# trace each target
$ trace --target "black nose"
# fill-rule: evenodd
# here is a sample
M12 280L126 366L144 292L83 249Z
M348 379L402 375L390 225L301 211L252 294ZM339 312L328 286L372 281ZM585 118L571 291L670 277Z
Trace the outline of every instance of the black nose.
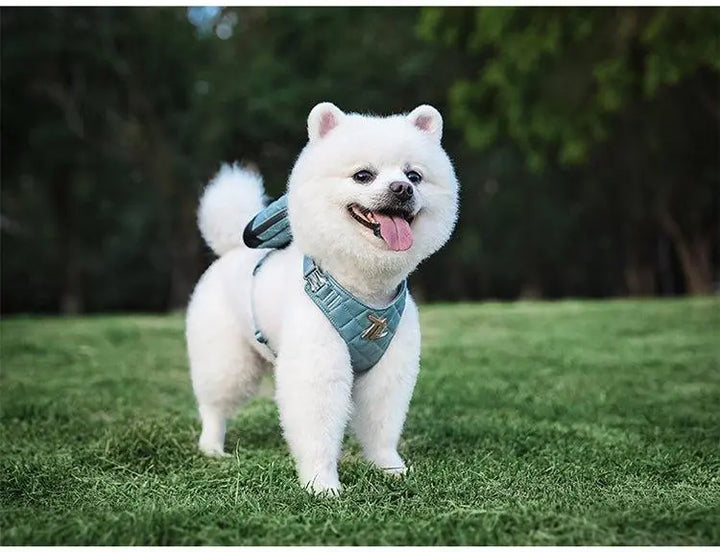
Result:
M412 184L406 182L400 181L394 181L389 186L390 190L402 201L406 201L412 197L413 193L413 188Z

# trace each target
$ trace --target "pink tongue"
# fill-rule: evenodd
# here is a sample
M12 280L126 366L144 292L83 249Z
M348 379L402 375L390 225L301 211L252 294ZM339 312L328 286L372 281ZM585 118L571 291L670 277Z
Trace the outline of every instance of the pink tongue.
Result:
M404 251L412 247L413 239L412 231L408 222L401 217L395 216L390 216L374 212L373 214L376 220L380 225L380 234L390 248L396 251Z

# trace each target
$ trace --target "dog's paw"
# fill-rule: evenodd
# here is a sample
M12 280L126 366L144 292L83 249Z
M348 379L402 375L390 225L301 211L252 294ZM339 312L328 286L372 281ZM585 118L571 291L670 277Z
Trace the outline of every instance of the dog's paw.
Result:
M231 454L224 452L223 447L216 444L211 444L200 442L199 445L199 449L203 455L212 458L228 458L232 456Z
M379 468L385 473L394 477L402 477L406 475L408 470L403 460L395 450L384 450L366 454L367 458L378 468Z
M337 476L324 475L317 475L311 480L304 483L305 490L312 495L322 497L339 497L342 491L342 487Z

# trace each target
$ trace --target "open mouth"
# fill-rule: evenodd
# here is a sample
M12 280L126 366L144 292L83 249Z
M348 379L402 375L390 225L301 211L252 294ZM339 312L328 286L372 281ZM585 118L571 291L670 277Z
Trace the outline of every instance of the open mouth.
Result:
M415 217L412 213L401 210L386 209L374 211L354 203L347 207L349 213L356 221L372 231L378 238L383 239L393 251L404 251L410 248L413 242L412 230L410 226Z

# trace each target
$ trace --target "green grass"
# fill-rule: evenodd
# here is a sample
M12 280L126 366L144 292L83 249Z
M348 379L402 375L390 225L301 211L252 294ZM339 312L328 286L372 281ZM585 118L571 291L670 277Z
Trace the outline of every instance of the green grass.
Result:
M688 300L439 305L422 308L423 354L421 374L410 409L401 451L415 468L406 480L393 480L365 465L353 440L348 438L340 469L345 492L339 500L309 498L298 486L273 404L266 398L255 399L230 426L227 443L236 458L220 461L202 458L194 447L199 429L187 373L181 316L109 316L68 319L16 318L0 322L2 351L0 460L1 544L15 544L501 544L575 545L582 544L719 544L720 535L720 301L711 298Z

